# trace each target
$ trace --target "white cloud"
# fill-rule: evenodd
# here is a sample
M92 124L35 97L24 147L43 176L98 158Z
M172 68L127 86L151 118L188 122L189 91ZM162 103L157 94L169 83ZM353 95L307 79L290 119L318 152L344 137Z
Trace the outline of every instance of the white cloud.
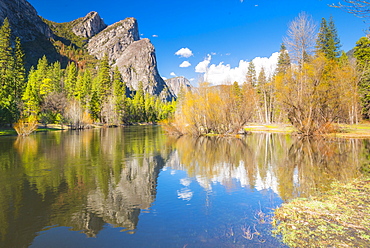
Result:
M190 56L194 56L193 55L192 51L188 48L182 48L176 52L175 55L177 55L181 57L189 58Z
M213 64L209 65L210 63L210 55L205 60L199 63L196 68L196 72L204 73L204 80L211 83L215 85L237 82L241 84L241 83L245 82L246 76L248 70L249 62L242 60L239 61L239 65L233 69L229 64L225 64L222 62L217 65ZM276 68L277 63L279 54L278 52L272 54L269 58L265 57L256 57L253 61L256 68L257 77L262 67L264 68L267 76L272 76Z
M257 58L253 59L253 63L254 63L256 67L256 71L257 75L257 77L262 67L264 68L267 76L270 77L272 76L276 69L279 55L279 52L274 52L269 58L265 57L255 57Z
M167 78L162 76L163 81L164 80L167 80Z
M191 183L192 182L190 178L182 178L184 179L180 179L180 184L181 184L186 187L188 187Z
M192 64L187 61L183 61L179 66L179 67L186 68L190 66L192 66L190 65Z
M195 68L195 72L202 73L206 73L208 68L207 68L210 63L211 59L211 55L207 54L209 55L201 62L199 62Z
M190 201L191 200L193 196L193 192L189 189L188 188L184 188L179 191L177 191L178 197L178 198L186 201Z
M156 34L152 35L152 37L158 37L158 35L154 35Z
M176 74L173 72L171 72L170 75L174 77L176 77Z
M189 81L192 82L196 79L194 78L190 78Z

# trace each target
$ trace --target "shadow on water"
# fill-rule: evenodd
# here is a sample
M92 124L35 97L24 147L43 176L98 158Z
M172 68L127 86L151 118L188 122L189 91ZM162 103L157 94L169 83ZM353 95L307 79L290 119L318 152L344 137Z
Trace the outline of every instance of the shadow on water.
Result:
M276 134L254 134L238 139L232 138L202 137L198 138L184 137L174 139L164 136L160 128L151 126L62 132L56 132L20 138L8 137L0 137L0 247L28 247L40 233L53 227L62 226L85 233L87 237L96 237L108 224L134 236L138 229L139 217L143 211L148 211L156 200L159 175L164 168L186 172L187 176L194 179L204 191L210 192L216 184L222 185L229 191L240 187L259 192L271 190L283 200L306 196L327 189L334 180L346 181L369 171L369 158L370 143L366 140L311 140ZM253 225L244 227L244 239L253 238ZM223 236L232 236L232 224L224 226Z

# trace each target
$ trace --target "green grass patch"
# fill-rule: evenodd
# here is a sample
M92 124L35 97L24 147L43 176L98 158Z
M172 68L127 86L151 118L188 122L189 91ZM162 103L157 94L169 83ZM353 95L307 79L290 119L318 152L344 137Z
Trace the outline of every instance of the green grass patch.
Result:
M282 235L282 241L290 247L370 247L370 179L356 180L350 184L334 183L331 190L323 194L306 199L296 199L288 203L284 203L280 208L276 209L273 222L275 235Z
M17 135L16 131L13 129L1 129L0 132L0 136L4 136Z
M44 127L40 127L34 132L44 132L57 131L64 130L59 126L61 125L49 125L51 126L46 128ZM3 128L1 129L0 130L0 136L16 136L17 134L17 132L12 128Z

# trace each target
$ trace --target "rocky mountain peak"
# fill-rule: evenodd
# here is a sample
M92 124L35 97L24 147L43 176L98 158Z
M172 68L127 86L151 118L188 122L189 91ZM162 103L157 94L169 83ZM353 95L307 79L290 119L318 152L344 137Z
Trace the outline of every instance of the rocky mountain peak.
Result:
M32 5L28 1L24 0L0 0L0 22L3 22L5 18L8 18L14 35L21 38L22 41L32 41L41 35L48 37L52 37L52 32L46 23L43 22Z
M74 26L72 30L77 36L81 36L83 37L90 38L97 34L105 28L107 27L107 26L97 12L93 11L89 13L84 17L80 18L74 21Z
M56 48L53 40L63 41L68 43L74 41L70 34L73 32L78 38L85 37L83 42L87 42L87 50L89 54L94 56L98 59L102 59L105 54L107 54L111 65L117 65L125 81L132 91L136 91L141 83L145 92L154 95L160 95L162 99L169 100L173 99L175 96L161 77L158 72L154 46L148 39L144 39L140 40L137 20L134 18L127 18L108 26L104 22L97 12L91 11L86 16L70 22L64 23L57 23L40 18L32 5L25 0L0 0L0 21L8 18L14 35L19 36L22 40L22 44L26 52L29 67L37 64L38 59L46 55L49 61L60 61L64 55L60 54Z
M175 97L164 81L160 76L158 72L156 59L154 46L152 44L149 39L144 39L135 41L127 47L120 57L117 60L115 64L121 72L123 79L131 90L137 90L140 84L142 82L144 91L150 94L155 95L159 95L163 98L161 99L170 100Z
M126 18L107 27L102 31L90 39L87 47L90 54L91 54L100 59L107 53L109 60L113 63L119 58L127 47L132 43L140 39L139 35L137 19L133 18Z
M172 93L177 97L180 93L182 91L186 90L190 90L194 87L190 84L190 81L184 77L183 76L179 76L181 77L178 77L167 79L165 81Z

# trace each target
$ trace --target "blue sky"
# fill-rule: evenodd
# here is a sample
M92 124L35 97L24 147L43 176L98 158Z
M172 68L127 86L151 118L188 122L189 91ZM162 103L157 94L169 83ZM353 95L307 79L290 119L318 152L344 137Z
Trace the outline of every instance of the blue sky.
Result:
M183 76L193 80L191 84L195 85L202 73L196 73L196 66L203 61L203 65L213 66L212 74L209 78L217 78L223 72L234 73L243 62L250 61L257 57L270 57L273 53L278 51L283 37L286 33L288 25L301 11L308 12L319 25L322 17L328 19L333 16L341 42L343 50L347 51L354 47L357 40L364 35L369 24L358 18L339 9L329 7L328 4L337 3L337 0L307 0L303 1L291 0L195 0L156 0L129 1L97 0L65 0L61 1L39 0L28 0L43 18L57 22L67 22L86 15L89 11L97 11L108 25L128 17L133 17L138 20L141 37L150 39L155 46L159 71L162 76L168 78L172 75ZM191 57L183 57L174 54L182 48L189 48L192 52ZM184 61L188 62L186 67L179 67ZM261 63L266 63L264 59Z

